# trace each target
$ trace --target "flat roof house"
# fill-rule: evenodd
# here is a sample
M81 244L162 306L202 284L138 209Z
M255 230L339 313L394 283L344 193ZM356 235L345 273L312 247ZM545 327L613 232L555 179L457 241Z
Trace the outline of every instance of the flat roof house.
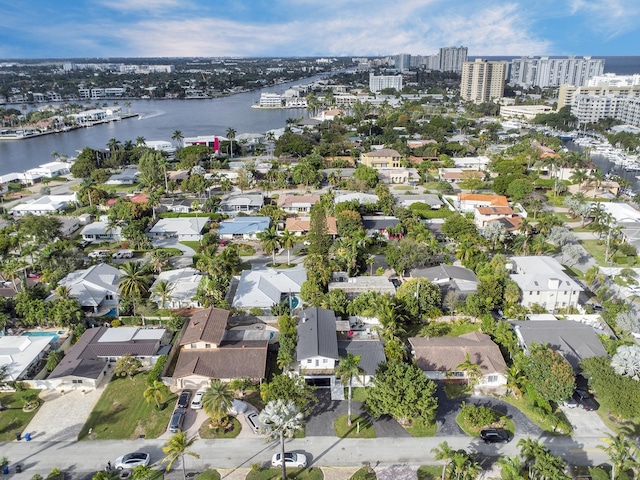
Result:
M20 216L28 214L39 215L45 215L59 212L67 208L72 203L76 201L76 196L75 193L70 195L47 195L23 204L17 205L9 210L9 214L16 216Z
M10 335L0 336L0 369L5 367L4 376L4 381L15 381L20 380L26 377L31 377L37 372L33 371L47 355L51 346L51 341L56 338L53 334L50 336L18 336Z

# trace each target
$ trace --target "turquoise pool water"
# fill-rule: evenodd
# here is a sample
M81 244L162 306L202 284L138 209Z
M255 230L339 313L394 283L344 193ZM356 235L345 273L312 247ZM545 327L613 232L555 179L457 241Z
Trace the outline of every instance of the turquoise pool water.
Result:
M55 343L59 339L59 335L62 335L66 333L65 331L50 332L42 331L27 331L22 333L22 336L33 336L37 337L44 336L51 336L53 337L50 343Z

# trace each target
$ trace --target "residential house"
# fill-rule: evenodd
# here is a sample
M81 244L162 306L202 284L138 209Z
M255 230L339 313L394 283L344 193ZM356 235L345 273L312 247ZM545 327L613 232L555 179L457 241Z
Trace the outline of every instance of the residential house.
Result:
M196 268L187 267L182 269L164 271L159 274L150 289L152 293L151 297L151 301L155 302L161 308L179 309L186 308L197 308L201 306L198 301L194 299L201 281L204 277ZM169 297L165 299L165 305L162 304L162 297L155 293L157 285L165 280L170 287Z
M468 355L471 363L480 366L479 377L474 387L475 391L500 393L506 391L507 377L507 367L499 348L485 333L473 332L456 337L437 337L433 338L421 337L413 337L408 339L417 365L425 374L430 379L446 381L468 381L473 384L473 379L469 372L460 367L466 360Z
M4 368L4 376L3 381L15 381L22 380L26 378L32 378L38 371L42 362L46 357L51 348L51 343L55 341L56 337L54 333L49 336L45 335L45 331L42 336L26 336L4 335L0 336L0 370Z
M314 204L320 201L320 195L318 194L295 195L283 194L277 200L277 205L285 211L285 212L293 214L300 214L309 213Z
M357 202L361 204L375 204L379 202L379 198L377 195L358 192L352 192L350 193L344 193L336 194L334 198L334 205L344 202L349 202L353 201Z
M105 219L100 220L86 225L81 231L82 238L87 241L94 242L115 242L123 240L123 237L121 231L121 227L112 225Z
M268 229L271 221L269 217L237 216L230 219L222 221L219 226L218 235L221 239L229 240L234 239L242 239L251 240L256 239L258 234Z
M248 340L243 338L239 340L232 334L227 341L227 333L226 329L229 311L216 308L210 308L193 313L180 341L180 350L173 377L178 388L198 389L207 386L211 380L216 379L227 382L237 378L248 378L258 382L262 381L266 375L268 338Z
M288 217L285 222L285 229L297 236L305 235L310 230L310 217ZM336 217L330 216L331 217L326 217L327 233L335 238L338 233L337 228Z
M520 345L526 353L533 344L542 344L561 354L571 365L575 371L580 371L580 362L586 358L597 357L607 357L608 355L606 351L592 326L569 320L543 320L541 321L519 321L511 322Z
M360 163L366 166L378 169L383 168L403 168L402 156L399 152L393 149L388 149L384 148L379 150L375 150L370 152L363 152L360 157Z
M457 168L438 168L439 179L453 184L457 184L465 180L473 179L482 180L484 179L485 175L484 173L476 170L472 170Z
M44 215L56 213L63 211L72 204L76 202L76 193L68 195L46 195L23 204L19 204L9 210L9 214L16 216L22 216L27 214L40 215Z
M344 272L334 272L332 281L328 285L328 291L341 290L345 292L350 300L362 293L369 292L377 292L383 294L393 295L396 291L394 284L385 276L366 276L350 277Z
M318 386L335 386L335 369L339 357L337 340L336 317L333 310L318 308L304 309L300 314L300 319L298 323L298 338L296 360L296 371L305 378L308 383Z
M513 209L509 206L480 206L475 209L474 216L474 224L480 229L482 229L490 223L496 221L505 220L509 223L504 224L508 230L519 227L522 221L519 215L513 211Z
M418 195L394 195L396 200L396 204L403 207L408 208L415 203L422 203L428 205L433 210L438 210L444 205L443 202L438 195L432 194L420 194Z
M123 169L121 172L112 175L105 183L111 185L132 185L137 183L137 179L139 172L137 166L131 166Z
M300 293L302 285L307 279L306 271L302 265L284 270L278 270L269 268L248 270L242 272L232 304L233 308L251 308L255 307L269 310L274 304L278 304L291 296L294 309L301 302L297 297Z
M208 222L208 217L185 217L181 218L166 218L158 220L147 232L147 236L152 239L163 238L176 238L180 241L185 241L194 240L198 241L202 239L202 231Z
M386 356L384 352L384 346L382 342L374 339L375 340L338 340L338 352L339 358L345 358L349 354L360 357L359 366L364 370L364 374L353 378L352 383L353 386L370 386L380 364L386 361Z
M490 162L490 158L486 156L478 156L474 157L467 157L451 158L456 168L470 169L475 170L482 171L486 170Z
M62 216L57 218L61 221L61 227L60 234L61 232L61 237L66 238L73 234L73 233L79 229L80 225L79 218L75 217Z
M571 307L577 308L579 304L579 295L585 289L570 276L565 273L564 268L557 260L548 256L518 256L511 258L512 267L510 278L517 283L522 293L520 302L522 306L529 308L534 304L539 305L551 312L555 312L559 309Z
M380 181L387 184L411 184L420 179L420 178L417 168L408 168L403 167L399 168L377 168Z
M103 326L87 329L45 381L34 381L36 388L60 388L65 390L97 388L105 377L108 370L121 356L128 354L136 358L146 365L153 365L161 355L169 354L172 335L165 329L130 327L107 328Z
M103 263L93 265L86 269L77 270L69 274L60 281L59 285L64 286L69 288L69 296L78 300L83 310L98 316L104 315L117 308L119 295L118 286L120 282L122 272L118 269Z
M264 198L262 194L256 194L243 193L239 194L232 194L225 197L221 200L219 211L231 215L241 212L249 213L256 212L261 209L264 204Z
M506 197L501 195L481 194L459 193L457 196L457 208L460 212L465 213L470 212L475 213L476 208L480 207L495 206L508 207L508 201Z
M178 198L172 197L170 198L164 198L160 200L160 207L168 211L179 213L191 213L193 202L197 200L194 198Z
M415 268L411 270L410 274L412 278L427 278L430 282L439 286L443 299L448 292L453 292L460 298L464 298L472 293L476 293L480 281L473 271L464 267L442 264L428 268Z
M383 216L376 215L372 216L362 216L363 227L369 236L376 234L384 236L386 238L390 238L394 236L388 233L388 229L396 227L400 223L399 219L393 216Z

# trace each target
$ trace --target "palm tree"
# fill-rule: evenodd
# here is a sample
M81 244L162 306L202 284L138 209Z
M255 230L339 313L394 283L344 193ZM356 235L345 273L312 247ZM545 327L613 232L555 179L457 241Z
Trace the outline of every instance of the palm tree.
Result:
M589 178L589 176L586 170L580 169L576 169L571 173L570 177L570 181L573 183L577 183L579 187L579 191L581 191L582 184Z
M502 457L496 462L501 468L501 480L525 480L525 478L522 474L522 466L520 458L517 456L512 456L508 457Z
M258 233L256 236L260 241L266 254L271 253L272 255L272 261L275 266L275 253L278 248L280 244L280 238L276 232L274 227L269 227L268 229Z
M279 399L271 401L268 403L259 415L259 419L262 425L261 429L268 437L271 440L279 439L281 448L282 470L282 480L286 480L286 465L284 460L285 450L285 437L292 437L296 431L302 428L304 416L291 400L287 401Z
M145 465L138 465L132 469L132 476L133 480L149 480L154 477L155 473L154 469L149 466Z
M608 439L605 439L606 446L600 445L597 447L604 451L609 457L612 463L611 479L615 480L616 474L631 469L637 469L639 465L637 459L639 451L634 442L628 439L622 434L615 435L607 434Z
M467 381L468 386L475 383L481 375L481 366L475 363L471 360L469 352L465 352L465 361L457 366L457 370L462 371L466 373Z
M131 102L129 101L125 101L124 104L125 108L126 106L128 110L129 115L131 111Z
M212 423L219 426L227 415L228 410L231 406L233 401L233 392L228 384L221 382L220 380L214 379L207 388L204 393L202 399L202 408L208 416L212 419Z
M68 300L70 297L70 292L71 292L69 287L65 285L58 285L54 291L59 299L64 300Z
M121 267L122 272L119 288L120 292L123 297L136 297L140 298L147 293L151 282L151 276L146 265L143 265L137 262L127 261Z
M358 378L363 386L365 382L364 377L365 372L359 365L362 356L357 356L347 352L347 356L340 358L338 366L334 374L341 380L342 384L347 383L348 385L348 404L347 425L352 426L351 415L352 387L353 379L354 377Z
M279 242L283 248L287 249L287 265L290 265L290 253L291 249L295 246L296 242L296 237L294 233L288 231L288 229L285 229L280 236Z
M442 475L441 479L444 480L445 478L446 469L451 459L454 452L446 441L441 443L430 451L435 454L435 460L444 460Z
M161 280L163 281L158 282L153 289L153 293L154 293L160 298L161 302L161 308L164 309L167 301L171 299L171 293L174 287L174 285L165 280Z
M121 144L121 142L115 138L110 138L112 139L109 139L107 146L110 152L113 152L119 148Z
M168 390L167 386L161 381L155 380L152 385L147 388L143 393L143 396L147 403L155 402L158 411L162 402L164 402L165 396Z
M596 169L592 173L589 179L593 183L594 187L593 192L593 198L595 199L597 190L600 186L601 185L603 180L604 180L604 175L601 171Z
M182 141L184 137L181 131L179 130L175 130L171 138L178 143L179 147L180 146L182 145Z
M146 140L144 136L138 136L136 139L136 146L143 146L146 144Z
M230 127L229 127L226 132L226 137L229 139L230 143L230 155L232 159L233 157L233 141L235 138L236 134L236 130Z
M517 446L520 448L520 452L524 459L528 467L529 473L529 478L533 478L532 474L533 466L536 460L547 451L546 447L539 441L528 437L527 438L523 438L518 441Z
M166 456L160 463L167 463L166 471L169 471L177 460L180 459L182 464L183 476L183 480L186 480L186 472L184 456L189 455L197 459L201 457L198 454L192 451L188 450L194 443L196 440L196 436L188 439L185 432L180 431L170 438L162 449Z

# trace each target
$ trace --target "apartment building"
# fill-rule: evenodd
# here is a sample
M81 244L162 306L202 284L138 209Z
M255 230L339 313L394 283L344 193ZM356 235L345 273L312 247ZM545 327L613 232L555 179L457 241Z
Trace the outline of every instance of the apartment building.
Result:
M525 88L538 87L544 88L553 87L558 87L563 84L586 86L592 77L603 75L605 60L592 58L587 56L581 58L572 56L560 58L544 57L523 57L511 61L508 84Z
M400 92L403 87L403 80L402 75L383 75L377 76L371 73L369 79L369 88L373 93L378 92L384 89L393 88Z
M439 56L439 70L445 72L462 72L463 64L467 62L468 52L468 47L464 47L448 47L440 48L438 58Z
M461 98L466 101L471 101L477 103L487 102L503 96L507 63L505 62L493 62L477 59L473 62L467 62L463 63L461 85Z

